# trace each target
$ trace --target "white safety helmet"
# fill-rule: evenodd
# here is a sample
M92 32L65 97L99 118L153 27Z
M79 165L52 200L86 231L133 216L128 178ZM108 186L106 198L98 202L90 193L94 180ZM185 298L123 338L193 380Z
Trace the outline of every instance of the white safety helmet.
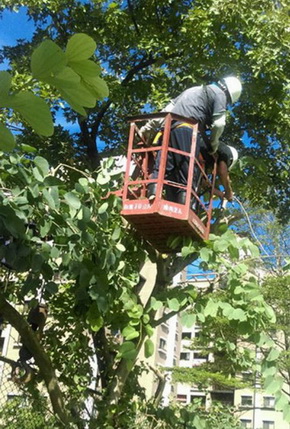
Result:
M228 91L230 97L231 103L232 104L233 104L238 101L242 91L242 86L240 81L238 78L231 76L223 78L220 82L219 82L222 87Z
M229 170L233 169L232 168L236 163L238 159L238 154L237 150L233 147L232 146L228 146L229 150L230 148L232 159L231 163L229 167Z

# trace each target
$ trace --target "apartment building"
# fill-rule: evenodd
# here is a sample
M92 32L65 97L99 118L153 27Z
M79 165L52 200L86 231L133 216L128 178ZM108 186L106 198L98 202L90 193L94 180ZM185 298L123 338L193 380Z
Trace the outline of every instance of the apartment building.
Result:
M19 357L19 349L21 345L19 342L19 335L16 330L9 325L2 325L0 328L0 357L2 356L13 361L17 361ZM11 374L12 368L10 364L0 359L0 405L8 400L13 398L19 396L19 389L15 383L11 379Z
M205 406L209 406L214 401L218 401L229 406L233 406L236 410L236 414L241 423L242 427L249 429L289 429L290 425L283 420L283 413L275 410L275 398L263 392L257 378L254 389L219 390L213 387L201 392L197 386L177 383L176 390L176 399L182 403L187 404L198 398ZM195 350L189 347L193 340L198 337L201 328L197 325L193 325L190 329L182 327L181 336L179 363L179 367L187 367L189 368L197 366L207 361L211 361L214 357L210 354L205 354L197 349ZM194 283L198 288L207 288L210 282L214 280L214 275L196 275L187 276L187 280Z

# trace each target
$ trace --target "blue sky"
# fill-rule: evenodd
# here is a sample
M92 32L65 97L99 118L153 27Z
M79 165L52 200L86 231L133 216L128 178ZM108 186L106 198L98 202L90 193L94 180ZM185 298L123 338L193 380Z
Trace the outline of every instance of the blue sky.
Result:
M32 20L29 21L25 13L25 8L20 8L18 12L12 12L5 10L2 15L2 19L0 21L0 45L3 46L7 45L12 46L16 44L17 39L25 38L30 39L33 33L34 25Z

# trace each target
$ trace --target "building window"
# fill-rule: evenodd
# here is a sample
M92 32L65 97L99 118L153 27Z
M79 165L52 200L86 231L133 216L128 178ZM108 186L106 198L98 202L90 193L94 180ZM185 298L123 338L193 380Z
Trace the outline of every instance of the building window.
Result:
M169 330L168 325L164 324L162 324L161 327L162 331L166 334L168 334Z
M4 337L0 337L0 353L1 355L3 350L5 338Z
M190 332L182 332L182 339L183 339L187 340L192 338L192 333Z
M275 398L270 396L264 396L263 399L263 404L264 408L274 408L275 402Z
M262 424L263 424L262 429L275 429L275 425L274 421L263 421Z
M248 419L241 419L240 422L242 427L248 429L252 429L252 420Z
M188 352L181 352L180 355L180 360L185 360L189 361L190 359L190 353Z
M252 396L248 396L244 395L246 396L241 396L241 406L246 407L251 407L253 404L253 400Z
M212 391L211 394L211 400L215 402L219 402L225 404L229 406L233 406L234 404L234 392L226 392L216 391Z
M196 338L200 337L200 335L201 331L195 331L194 337Z
M165 360L167 358L166 353L161 350L158 351L159 357L163 360Z
M208 354L202 352L196 351L193 354L193 358L196 359L204 359L208 360Z
M163 350L166 350L166 340L165 340L162 338L160 338L159 343L159 348Z
M177 394L177 400L180 402L186 403L187 401L187 395L183 394Z
M200 405L205 405L206 401L206 397L204 395L200 396L202 395L191 395L191 402L195 402L195 401L200 403Z
M252 372L242 372L242 380L246 383L248 383L253 382L254 376Z

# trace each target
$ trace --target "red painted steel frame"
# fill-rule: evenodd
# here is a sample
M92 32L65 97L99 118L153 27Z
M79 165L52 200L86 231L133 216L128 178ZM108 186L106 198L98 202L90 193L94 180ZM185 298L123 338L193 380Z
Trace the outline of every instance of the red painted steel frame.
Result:
M153 247L161 252L168 253L175 252L180 249L171 249L167 243L169 237L176 235L188 236L200 240L207 239L209 234L212 212L212 200L216 174L216 162L212 174L212 182L208 182L208 177L201 163L195 159L197 128L197 122L171 113L154 114L138 116L129 118L131 120L127 156L127 162L122 195L123 205L121 213ZM157 118L165 118L162 144L157 146L150 146L143 140L142 147L134 142L139 133L136 123ZM165 177L168 152L174 152L189 158L189 165L187 182L186 186L168 181ZM191 153L186 152L170 147L170 134L172 121L178 120L193 126ZM199 166L202 176L210 186L210 198L208 208L192 188L195 163ZM186 190L186 197L185 204L165 200L163 194L165 185ZM153 158L153 153L161 150L158 177L158 179L149 179L149 157ZM152 203L146 196L146 190L149 183L157 183L156 196ZM135 180L130 177L130 166L133 159L141 171L141 178ZM205 219L201 220L191 208L193 197L202 208ZM136 157L142 158L136 161Z

